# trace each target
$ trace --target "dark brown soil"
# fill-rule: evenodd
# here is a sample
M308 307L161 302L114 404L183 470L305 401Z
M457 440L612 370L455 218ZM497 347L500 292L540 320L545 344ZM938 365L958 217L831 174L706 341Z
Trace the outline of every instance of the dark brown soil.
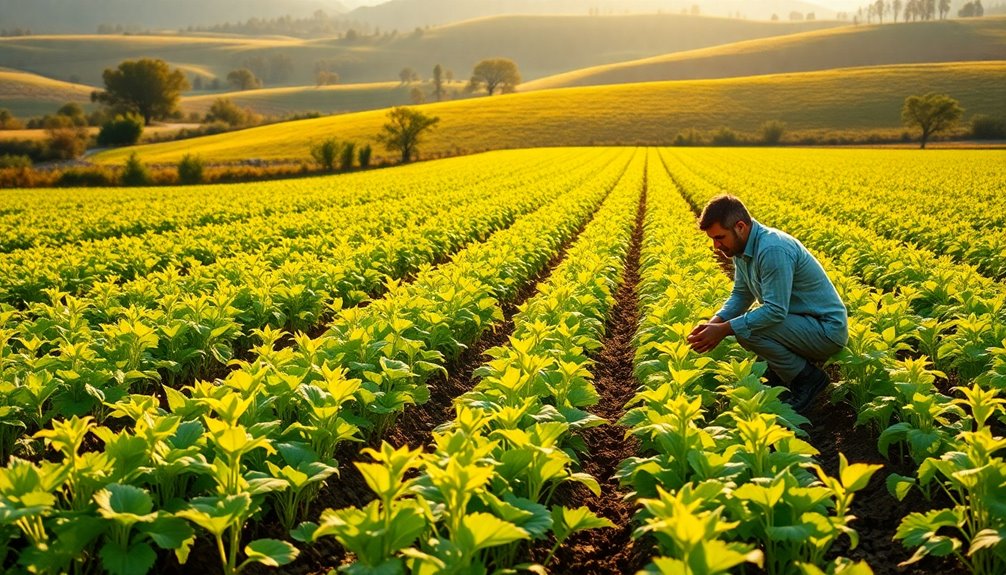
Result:
M602 398L592 411L611 423L587 430L583 435L589 451L582 462L583 470L598 479L601 487L601 497L596 497L582 486L558 493L558 502L567 505L578 506L584 503L598 514L611 520L615 527L588 531L575 535L556 553L553 564L548 566L551 573L634 573L645 566L653 554L650 544L632 540L634 506L613 476L620 461L638 454L638 440L625 437L626 428L615 424L624 413L624 405L635 393L637 386L633 371L634 350L632 340L639 323L637 288L639 277L639 256L646 202L645 190L640 200L631 247L626 260L622 283L616 293L616 301L607 323L607 338L592 370L595 376L595 385ZM535 550L535 559L542 560L538 553L542 550Z

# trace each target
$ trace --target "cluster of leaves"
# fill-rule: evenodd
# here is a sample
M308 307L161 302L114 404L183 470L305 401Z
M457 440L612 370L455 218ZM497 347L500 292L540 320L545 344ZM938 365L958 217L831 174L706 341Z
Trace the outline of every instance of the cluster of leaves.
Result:
M325 511L320 525L304 524L299 535L312 540L331 535L356 555L358 563L345 569L350 572L398 572L406 567L412 573L464 573L513 568L546 568L551 553L542 566L516 565L519 542L554 536L553 552L575 532L612 525L586 509L550 505L554 490L562 483L581 483L599 495L599 485L594 477L577 471L577 454L585 448L578 432L605 422L584 410L599 400L591 381L589 353L600 348L605 318L614 303L613 291L625 262L642 185L644 154L637 154L598 212L548 279L515 317L510 344L487 351L493 359L474 372L479 379L472 391L456 399L457 418L441 426L433 435L434 451L428 454L385 446L367 452L374 461L356 464L378 498L366 507Z
M807 421L779 398L782 388L769 387L760 380L765 368L735 345L723 345L704 357L694 353L685 340L693 325L711 315L729 292L729 280L722 274L699 233L683 233L695 219L655 152L648 175L649 202L656 207L647 213L641 257L640 285L641 321L636 336L636 375L642 384L621 421L641 441L641 456L628 459L619 466L618 476L642 504L636 536L653 535L663 553L647 569L653 573L725 573L751 562L772 574L798 572L870 573L869 567L840 558L827 560L829 549L844 535L854 548L858 541L849 510L855 492L862 489L880 466L849 464L842 457L839 477L831 477L813 460L818 451L801 438L799 426Z

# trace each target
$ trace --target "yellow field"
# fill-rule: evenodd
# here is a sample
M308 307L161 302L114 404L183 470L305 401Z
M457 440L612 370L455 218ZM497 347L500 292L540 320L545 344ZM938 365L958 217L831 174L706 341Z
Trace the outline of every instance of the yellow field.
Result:
M1006 59L1006 17L836 28L741 42L577 70L525 83L519 88L524 91L580 86L667 80L701 79L822 70L836 68L917 63L998 60Z
M487 98L423 105L422 111L441 117L440 127L420 149L426 156L498 149L549 146L651 144L669 144L679 132L692 128L711 131L725 125L737 131L755 132L765 120L782 120L788 125L788 137L803 135L852 135L886 130L891 136L901 134L900 111L905 96L931 90L946 92L959 99L969 115L975 112L1006 117L1006 62L990 62L878 67L728 79L646 83L539 91ZM198 154L210 161L232 161L252 158L271 159L307 159L310 141L330 137L371 144L386 116L382 110L278 124L190 140L103 152L95 157L99 162L120 163L135 149L148 162L173 162L188 152ZM375 146L375 158L383 152Z

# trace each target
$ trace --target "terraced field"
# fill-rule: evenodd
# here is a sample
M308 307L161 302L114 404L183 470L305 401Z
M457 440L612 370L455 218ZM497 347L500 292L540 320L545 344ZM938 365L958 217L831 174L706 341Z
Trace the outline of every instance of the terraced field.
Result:
M4 191L0 202L0 563L5 570L41 573L254 572L320 573L342 566L356 573L480 573L512 569L559 573L720 573L759 568L768 573L1002 573L1004 564L1002 425L1006 422L1006 299L1001 229L1006 157L1002 151L750 150L659 148L553 148L497 152L352 175L227 186L138 190ZM683 340L695 324L711 316L731 291L730 263L718 260L694 220L704 201L725 190L741 196L760 222L792 233L819 257L850 311L850 343L830 366L831 388L809 412L798 415L762 377L765 367L731 339L706 356L694 353Z

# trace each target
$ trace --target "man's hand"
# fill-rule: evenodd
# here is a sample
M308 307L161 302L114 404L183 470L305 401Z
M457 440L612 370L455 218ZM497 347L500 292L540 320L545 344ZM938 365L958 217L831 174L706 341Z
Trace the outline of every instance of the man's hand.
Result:
M707 323L703 323L696 326L688 336L687 340L692 349L700 353L705 353L715 348L724 338L733 333L732 329L729 322L717 322L715 317L713 320Z

